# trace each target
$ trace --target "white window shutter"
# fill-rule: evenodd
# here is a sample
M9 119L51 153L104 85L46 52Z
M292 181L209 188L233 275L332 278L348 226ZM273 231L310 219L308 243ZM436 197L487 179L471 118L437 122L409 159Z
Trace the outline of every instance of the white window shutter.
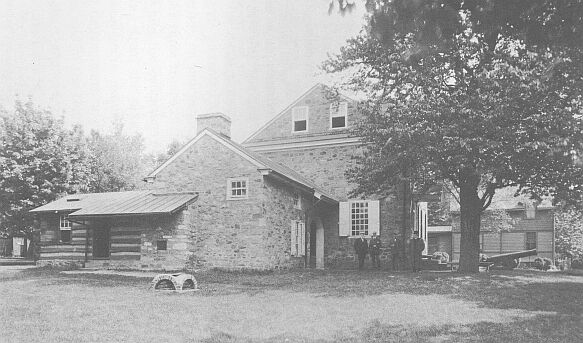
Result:
M350 210L349 203L347 202L340 202L339 205L339 236L350 236Z
M305 225L303 222L299 222L299 226L300 230L298 230L299 240L298 238L299 244L299 252L298 256L305 256Z
M296 221L291 221L291 246L291 250L290 252L291 256L297 256L297 228Z
M375 232L380 235L380 202L377 200L372 200L368 202L368 211L369 217L368 215L369 230L368 234L370 235L374 232Z

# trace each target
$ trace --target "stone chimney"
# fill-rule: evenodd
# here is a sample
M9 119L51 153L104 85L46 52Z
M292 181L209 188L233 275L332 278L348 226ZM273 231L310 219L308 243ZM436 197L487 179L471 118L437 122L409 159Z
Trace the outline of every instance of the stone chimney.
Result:
M197 116L197 135L206 128L211 129L220 134L230 139L231 135L231 119L227 115L220 113L211 113L207 114L202 114Z

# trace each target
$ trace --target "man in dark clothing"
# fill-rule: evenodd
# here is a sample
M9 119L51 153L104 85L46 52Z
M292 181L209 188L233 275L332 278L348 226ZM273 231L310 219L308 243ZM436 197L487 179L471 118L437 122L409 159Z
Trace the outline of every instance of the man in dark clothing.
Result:
M381 246L381 242L380 238L375 231L374 233L373 231L371 239L369 243L369 251L371 258L371 262L373 267L380 268L380 260Z
M363 233L361 233L359 238L355 240L354 244L354 248L356 253L358 257L359 267L357 268L361 269L363 268L366 255L368 251L368 244L365 238Z
M395 271L399 270L402 258L402 246L400 238L399 238L397 233L393 233L395 234L391 240L390 245L392 264L392 269Z
M419 272L421 269L421 261L422 253L425 248L425 244L423 239L419 238L417 230L415 231L410 241L410 248L409 250L411 255L412 271L415 272Z

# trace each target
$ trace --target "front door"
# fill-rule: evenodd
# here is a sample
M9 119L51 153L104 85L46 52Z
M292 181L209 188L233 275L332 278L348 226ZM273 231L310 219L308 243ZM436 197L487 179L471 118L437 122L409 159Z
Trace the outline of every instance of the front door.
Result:
M109 226L104 225L94 228L93 233L93 258L108 258L110 255L110 230Z

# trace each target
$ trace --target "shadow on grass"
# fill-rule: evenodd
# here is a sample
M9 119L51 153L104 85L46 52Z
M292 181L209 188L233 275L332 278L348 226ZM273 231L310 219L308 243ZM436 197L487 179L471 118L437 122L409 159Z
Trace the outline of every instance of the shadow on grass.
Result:
M329 342L350 343L411 342L478 342L501 343L564 342L583 342L583 323L581 317L569 315L540 315L529 319L518 320L506 323L481 322L469 325L453 325L431 326L426 327L414 325L410 326L394 325L385 325L375 320L369 327L349 335L340 335L330 340L315 340L304 337L300 334L291 336L276 336L258 340L235 336L222 332L213 333L210 337L199 341L205 343L251 343L283 342L292 343L301 342L324 343Z
M440 342L490 342L494 343L501 342L523 343L542 342L583 342L583 323L580 316L568 315L540 315L529 319L518 320L507 323L480 322L475 324L459 326L449 325L425 327L411 327L384 325L377 322L359 333L349 337L340 337L337 342Z

